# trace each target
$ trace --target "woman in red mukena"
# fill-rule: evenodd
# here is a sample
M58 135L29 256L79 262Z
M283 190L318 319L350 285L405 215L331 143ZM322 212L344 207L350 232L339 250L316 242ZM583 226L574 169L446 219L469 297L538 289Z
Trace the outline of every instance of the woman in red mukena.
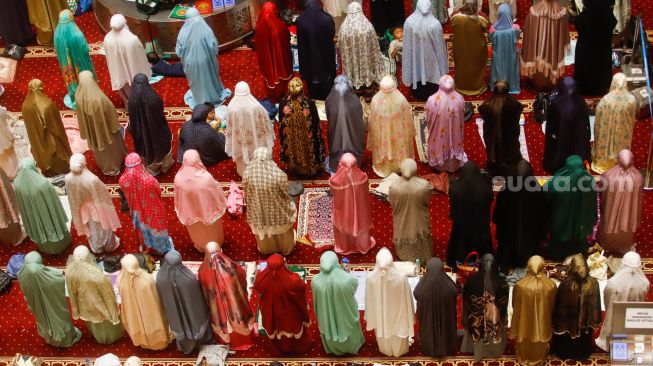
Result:
M260 70L264 77L267 97L277 104L287 91L287 85L292 76L293 71L292 57L290 47L290 33L286 24L282 21L278 15L278 9L274 2L268 1L263 6L262 11L256 23L254 41L256 51Z

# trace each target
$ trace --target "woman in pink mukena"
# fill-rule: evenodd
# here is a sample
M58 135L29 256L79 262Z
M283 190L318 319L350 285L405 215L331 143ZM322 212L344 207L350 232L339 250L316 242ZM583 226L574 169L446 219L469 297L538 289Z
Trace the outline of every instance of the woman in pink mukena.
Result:
M342 154L336 174L329 181L333 197L333 210L332 219L334 228L335 250L338 254L367 253L375 244L375 240L370 234L370 230L373 226L370 215L370 206L368 176L358 166L356 157L350 153Z

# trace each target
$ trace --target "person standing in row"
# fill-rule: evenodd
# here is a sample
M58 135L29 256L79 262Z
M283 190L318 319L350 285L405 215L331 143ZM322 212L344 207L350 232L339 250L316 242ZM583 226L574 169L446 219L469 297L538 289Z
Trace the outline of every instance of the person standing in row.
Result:
M650 286L650 282L642 270L641 259L639 254L633 251L629 251L623 255L620 267L617 271L607 282L604 292L604 300L605 316L599 337L595 339L596 345L600 348L606 351L610 352L610 340L613 328L614 304L617 302L646 302Z
M181 254L175 250L169 250L161 261L161 266L156 276L156 286L168 321L175 338L177 349L186 355L198 349L203 345L213 343L214 338L209 319L209 314L198 278L183 264Z
M329 148L326 167L327 172L331 174L335 174L339 166L341 157L346 153L350 153L354 155L357 160L358 165L362 166L365 149L365 143L367 124L365 120L362 106L359 98L352 89L349 79L346 75L340 75L334 80L334 85L325 102L327 121L328 121L327 140Z
M274 1L268 1L263 4L262 10L256 23L254 35L254 44L260 71L265 82L266 92L269 99L276 103L282 98L287 89L287 84L292 77L293 71L293 66L292 55L290 48L290 33L287 25L279 18L277 6Z
M356 354L365 342L361 327L358 305L354 295L358 286L358 279L341 268L339 264L337 255L331 251L327 251L320 256L320 273L313 277L311 284L314 308L323 345L326 352L333 355Z
M515 165L522 160L519 137L521 132L520 121L524 106L515 98L509 94L510 87L506 81L496 81L493 95L479 106L478 110L483 120L483 137L487 159L487 169L492 176L506 176Z
M456 354L457 340L457 288L453 280L445 273L444 264L440 258L435 257L428 260L426 267L426 273L420 280L413 292L417 305L416 313L419 326L419 341L422 353L430 357L437 357L450 356Z
M347 76L354 89L365 88L370 87L380 81L384 74L384 70L381 57L381 52L375 30L364 14L360 3L354 1L349 4L347 10L347 14L338 34L338 46L342 63L342 74Z
M160 254L164 254L173 248L172 238L168 234L166 211L162 198L160 184L156 179L146 171L139 154L131 153L125 159L125 171L119 180L120 188L123 191L131 213L132 224L137 231L141 243Z
M276 138L273 125L267 112L261 104L251 93L249 85L246 82L242 81L236 84L235 91L235 95L229 103L227 111L227 126L225 131L226 141L224 146L227 154L235 161L237 173L242 177L256 150L261 147L266 148L268 152L272 152Z
M594 127L594 141L592 145L592 162L591 167L593 171L602 174L614 166L619 152L624 149L630 149L635 125L637 120L636 115L638 107L636 98L628 90L626 76L622 73L618 73L613 76L610 92L601 99L596 108Z
M588 238L592 233L598 218L597 207L597 193L595 187L595 181L585 167L581 158L575 154L566 159L565 166L558 170L555 174L544 186L546 194L547 214L550 219L548 225L549 238L547 258L554 260L561 260L576 253L585 253L588 248Z
M618 164L601 175L600 207L601 211L597 235L597 240L607 252L625 253L635 248L635 235L642 222L642 215L644 178L634 164L633 153L629 150L621 150L618 155Z
M151 78L152 73L151 66L147 59L144 47L138 37L131 32L126 24L126 18L121 14L114 14L110 21L111 30L105 36L103 44L105 52L107 65L111 81L111 87L113 91L117 91L126 107L128 106L128 99L131 93L132 82L135 75L141 73Z
M333 82L336 75L336 47L334 41L335 33L335 24L333 18L322 9L322 2L318 0L307 0L305 9L296 20L297 35L298 61L302 79L306 81L308 85L309 94L312 99L324 100L333 86Z
M574 78L578 83L579 92L583 95L600 95L606 93L610 87L612 71L612 43L613 31L617 23L612 8L615 4L614 0L585 0L583 10L573 22L578 33L578 37L575 51Z
M106 185L95 175L87 169L85 156L77 152L71 157L70 164L71 173L66 175L66 187L72 215L72 221L78 234L87 236L92 251L97 254L110 253L119 247L120 241L115 232L121 225Z
M304 92L302 79L294 77L288 85L288 93L281 101L279 105L280 115L279 122L280 156L288 171L302 177L312 177L323 171L325 149L319 116L314 99L307 98ZM333 79L329 82L332 86Z
M113 344L122 338L124 334L124 328L121 323L119 309L111 280L98 265L93 255L86 246L78 245L66 266L65 278L67 291L70 301L73 319L79 319L83 320L88 330L97 342L104 345Z
M25 238L25 234L21 225L19 206L14 189L9 179L3 170L0 168L0 244L5 247L8 247L20 244Z
M163 101L149 83L148 77L144 74L136 74L133 80L131 94L128 102L129 122L128 128L132 136L135 151L144 159L146 170L151 174L155 176L162 172L167 172L173 166L175 161L172 155L172 141L173 137L167 122L165 115Z
M14 182L16 196L26 234L35 242L39 251L46 254L59 254L66 250L72 241L67 224L68 219L58 195L53 185L43 176L39 173L34 158L28 157L20 161L19 170Z
M74 22L74 14L69 10L63 10L59 15L59 23L56 28L54 35L54 46L63 76L68 92L64 99L64 104L71 109L76 109L75 95L78 85L80 72L87 70L91 72L95 78L95 70L89 52L90 51L88 43L83 33Z
M374 270L367 275L365 291L365 311L364 315L367 331L374 331L379 351L387 357L400 357L409 351L410 345L410 340L414 335L414 326L415 318L413 297L407 276L395 266L392 255L388 249L384 247L377 252Z
M374 26L375 30L378 35L383 35L388 30L394 27L400 27L404 21L405 17L404 4L403 0L373 0L370 2L371 14L371 21Z
M474 353L474 358L477 362L487 357L499 357L504 353L507 342L507 313L509 294L509 287L505 279L500 275L498 265L492 253L487 253L482 256L479 271L471 275L464 283L462 298L463 303L462 320L464 331L461 348L461 353Z
M250 349L254 344L255 338L254 327L255 315L250 306L249 302L246 271L239 263L233 260L224 253L217 243L211 242L206 244L204 258L197 274L200 282L205 303L209 310L210 322L210 329L218 341L229 345L230 350L240 351Z
M593 333L601 326L602 318L600 289L598 281L590 275L590 270L583 255L579 253L572 256L567 278L562 281L558 287L553 316L553 335L551 347L552 352L561 359L583 360L588 358L596 348L593 339Z
M373 226L371 218L369 187L369 181L367 175L358 167L355 155L346 152L341 158L337 172L329 181L333 200L333 207L332 216L335 245L335 251L340 254L347 255L353 253L367 253L376 243L370 232Z
M181 62L190 87L184 96L184 101L191 109L199 104L208 102L218 106L231 96L231 90L224 87L219 77L219 66L217 58L219 43L214 33L196 8L192 7L186 13L184 24L178 34L175 51Z
M505 81L509 88L509 93L518 95L521 91L520 86L520 74L519 53L517 47L521 31L518 25L513 23L513 16L510 4L504 3L499 6L499 18L491 27L488 34L488 39L492 44L492 54L490 70L490 78L489 85L491 90L495 91L496 82Z
M79 341L82 334L73 324L66 299L64 274L61 270L43 265L43 260L39 252L33 251L25 256L23 265L17 275L21 291L30 310L34 316L38 333L48 345L60 348L69 348Z
M401 178L390 186L388 199L392 205L393 228L393 242L398 258L404 261L414 262L417 258L424 264L433 256L433 241L429 205L432 195L432 187L428 181L417 176L417 163L412 159L406 159L400 164Z
M44 175L49 177L64 174L69 172L68 162L72 153L59 110L48 96L44 93L42 80L32 79L28 84L28 93L22 106L22 113L31 147L31 152L41 171Z
M245 170L242 183L247 203L247 221L256 239L258 251L266 255L278 252L285 256L291 254L295 246L293 226L296 218L296 208L294 200L288 193L288 178L285 172L279 168L273 160L270 152L264 147L260 147L254 151L253 157Z
M104 175L111 176L119 175L127 152L123 138L123 130L118 120L118 116L114 105L99 87L90 71L86 70L79 73L79 84L76 92L77 116L81 138L86 140L93 153L94 159Z
M14 179L18 171L18 159L15 147L15 139L12 126L11 125L12 121L6 108L0 106L0 169L3 170L10 180Z
M577 84L572 77L563 77L558 88L559 93L555 100L551 103L547 111L545 131L544 150L542 164L545 170L550 173L555 173L565 165L565 161L569 156L577 155L584 161L591 162L590 127L589 110L585 99L578 93Z
M405 159L414 157L413 141L415 134L412 112L408 102L401 92L397 89L396 84L392 76L386 76L381 80L379 92L372 99L370 106L368 148L372 153L373 170L379 177L386 177L394 172L399 172L399 165Z
M59 22L59 14L63 11L69 8L68 4L66 0L25 0L29 14L29 20L36 30L36 40L39 45L50 46L53 44L53 36Z
M438 90L438 84L442 76L449 72L447 52L442 26L432 13L430 0L419 0L416 5L415 11L407 18L403 28L404 32L402 64L402 83L411 88L411 95L420 100L425 100Z
M184 153L182 167L175 176L174 181L175 190L174 195L175 210L179 220L186 228L196 250L203 253L207 242L216 242L221 245L224 241L223 216L226 210L226 200L224 192L220 184L211 174L202 163L199 154L196 150L188 150Z
M9 48L14 45L25 47L31 44L35 38L30 24L30 15L28 11L27 5L25 0L7 0L3 2L3 10L0 14L0 37L5 41L5 47ZM34 15L40 16L48 14L43 12ZM50 1L55 5L59 1Z
M308 308L307 291L307 284L298 274L293 272L287 267L284 257L279 254L273 254L267 258L267 267L257 274L253 287L258 294L262 321L260 325L266 333L271 342L272 348L279 353L303 353L310 349L313 339L312 333L308 327L311 322Z
M460 169L458 181L452 182L449 189L450 209L449 216L452 222L452 227L447 249L447 263L451 268L456 268L457 263L462 263L470 252L476 252L480 255L493 252L492 241L490 230L490 212L494 196L490 178L483 175L474 161L469 161Z
M465 0L464 6L460 9L459 13L451 17L450 22L453 29L454 40L453 41L453 58L456 69L455 78L456 90L460 93L466 95L478 95L484 93L487 89L487 82L485 77L487 62L487 40L485 34L488 27L488 21L483 16L478 14L477 0Z
M545 198L542 188L533 173L533 168L527 160L521 160L510 170L514 171L506 176L506 186L498 193L491 221L495 224L495 238L497 242L497 258L501 271L507 274L511 268L524 268L531 257L541 252L541 246L546 236L545 224L547 220Z
M528 261L527 265L528 271L525 277L517 282L513 289L512 304L514 311L511 319L510 338L515 340L515 353L520 364L525 365L538 366L544 363L549 352L549 342L553 334L552 323L553 310L555 305L557 288L555 283L549 278L546 270L544 258L537 256L533 256Z
M570 43L570 39L567 15L567 9L557 0L541 0L531 7L525 21L522 48L520 59L522 75L532 80L537 90L549 90L558 84L558 80L563 76L565 70L564 61L565 51Z
M121 299L121 318L124 326L131 339L134 346L149 350L163 350L172 342L173 338L156 286L154 277L140 267L137 258L130 253L121 258L121 270L117 279L117 285Z
M428 147L427 154L430 167L436 170L450 172L458 170L468 159L463 147L464 141L464 98L454 88L454 79L448 75L443 75L440 79L440 89L426 101L426 119L428 123Z

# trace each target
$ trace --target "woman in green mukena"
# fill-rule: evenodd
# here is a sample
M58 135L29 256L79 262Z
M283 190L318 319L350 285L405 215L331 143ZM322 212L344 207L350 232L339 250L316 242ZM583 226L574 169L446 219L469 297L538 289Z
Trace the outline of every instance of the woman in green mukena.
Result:
M36 243L39 251L48 254L57 254L63 252L71 242L70 232L67 226L67 217L60 200L52 184L38 172L35 160L31 157L21 159L18 173L14 181L14 188L26 234Z
M35 318L38 333L50 346L66 348L72 346L81 338L81 332L73 325L65 295L65 281L62 271L42 265L42 256L37 251L32 251L25 256L24 263L17 276L21 290L29 307Z
M327 353L338 355L347 354L356 354L365 341L361 328L357 302L354 297L358 284L358 280L343 270L339 265L337 255L331 251L327 251L320 257L320 273L312 279L311 285L313 296L314 308L323 345Z
M95 77L95 72L93 64L89 54L89 45L84 35L74 22L74 16L71 11L66 9L60 12L59 17L59 22L55 30L54 37L54 46L68 92L64 100L64 104L71 109L75 109L75 94L78 83L78 76L81 71L90 70Z
M544 189L546 193L549 212L549 241L547 258L553 260L560 260L577 253L585 253L589 247L587 237L591 235L597 220L597 193L595 189L595 181L585 167L582 158L577 155L571 155L566 159L565 163L545 185Z

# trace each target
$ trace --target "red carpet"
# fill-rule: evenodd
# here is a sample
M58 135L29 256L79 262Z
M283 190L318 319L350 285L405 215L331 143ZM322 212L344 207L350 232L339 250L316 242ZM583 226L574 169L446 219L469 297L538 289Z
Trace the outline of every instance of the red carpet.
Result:
M48 346L37 335L33 319L27 308L18 284L14 283L11 293L0 296L0 308L7 310L7 315L0 317L0 355L12 355L18 352L53 357L96 357L109 351L123 358L135 354L145 358L178 358L184 356L172 345L163 351L153 352L134 347L127 336L112 346L102 346L95 343L81 323L77 325L85 332L82 340L72 348L63 350ZM19 63L15 81L5 85L6 91L0 98L0 104L13 112L20 112L28 81L34 77L44 81L46 92L60 108L64 109L62 100L66 93L56 57L27 57ZM244 80L248 82L254 95L260 98L264 97L262 79L258 70L255 51L247 50L233 50L219 55L221 78L225 86L233 89L238 81ZM246 222L246 216L236 219L225 215L225 252L236 260L251 261L264 258L257 252L255 240ZM435 194L430 204L434 254L444 258L450 230L448 215L448 198ZM186 230L177 220L172 197L165 197L169 230L175 244L185 260L202 260L202 254L195 251ZM389 204L372 197L373 234L379 246L387 246L393 251L391 210ZM637 234L638 250L644 258L653 258L653 192L645 192L642 226ZM540 127L529 112L525 128L528 150L536 175L545 175L541 161L543 151L543 135ZM166 78L154 86L164 101L166 107L184 107L182 98L189 85L185 79ZM636 122L632 146L637 167L644 168L651 130L651 119ZM486 156L473 119L465 125L465 150L470 158L484 167ZM123 226L117 233L122 242L118 252L123 253L137 252L139 245L128 214L119 213ZM119 109L124 107L117 93L112 92L104 56L94 54L93 60L101 87ZM90 43L101 42L103 38L93 14L84 14L76 20ZM293 254L288 257L288 262L296 264L318 264L320 255L310 247L298 244ZM233 162L227 161L210 168L210 172L222 183L239 179ZM273 357L265 338L261 338L255 348L235 355L240 358L261 359ZM633 13L645 14L645 23L650 30L653 26L653 3L648 0L633 0ZM73 228L73 243L68 252L58 256L44 256L46 265L63 266L75 245L86 244L85 239L77 236ZM16 248L0 247L0 265L5 265L12 253L25 252L37 249L33 243L27 241ZM367 341L358 357L380 357L373 335L366 332ZM315 336L314 345L310 351L297 357L325 357L315 323L311 328ZM349 255L351 263L373 263L376 249L366 255ZM518 0L518 21L523 25L531 0ZM117 178L100 176L91 154L87 153L89 167L108 184L117 184ZM180 166L178 163L171 171L158 177L161 183L170 184ZM533 99L535 94L523 79L522 93L517 97L522 100ZM183 121L171 120L170 125L175 136ZM406 357L416 357L421 353L414 344ZM371 170L370 163L363 167L372 180L378 178ZM429 167L419 163L419 174L429 173ZM411 14L412 0L405 0L406 14ZM467 98L467 101L484 100L489 94ZM274 148L274 160L279 162L279 145ZM364 2L364 10L369 16L369 0ZM411 100L408 90L401 85L402 92ZM131 137L127 134L128 147L132 146ZM565 73L571 75L574 69L570 66ZM329 179L325 173L316 179ZM370 153L366 152L366 160L370 161ZM506 354L513 354L510 346ZM178 143L175 137L173 151ZM445 32L451 33L447 24ZM118 199L113 202L118 206Z

